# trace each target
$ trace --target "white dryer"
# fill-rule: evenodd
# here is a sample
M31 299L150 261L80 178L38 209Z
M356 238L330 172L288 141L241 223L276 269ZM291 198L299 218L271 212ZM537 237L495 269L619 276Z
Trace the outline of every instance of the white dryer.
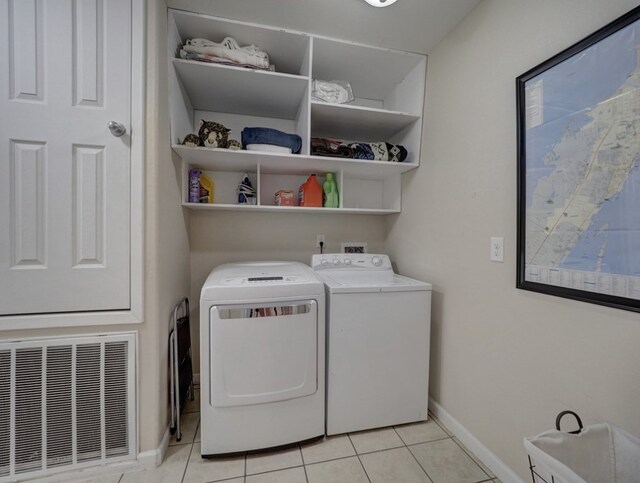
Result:
M367 254L326 254L312 256L312 266L325 283L327 294L327 431L329 435L406 423L427 419L429 363L431 284L395 274L388 256Z
M201 398L201 455L206 456L267 448L310 439L324 434L325 396L325 286L308 266L295 262L252 262L221 265L212 271L202 289L200 302Z

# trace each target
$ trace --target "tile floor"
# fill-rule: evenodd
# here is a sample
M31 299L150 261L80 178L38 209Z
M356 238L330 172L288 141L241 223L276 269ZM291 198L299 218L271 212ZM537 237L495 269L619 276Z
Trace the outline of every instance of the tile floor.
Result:
M500 482L497 478L437 420L430 415L430 421L375 430L340 435L282 450L249 454L245 456L204 459L200 457L199 399L188 404L182 417L183 437L179 443L172 439L164 461L160 467L91 481L95 483L127 483L131 482L152 483L206 483L211 482L244 483L409 483L416 482L459 483Z

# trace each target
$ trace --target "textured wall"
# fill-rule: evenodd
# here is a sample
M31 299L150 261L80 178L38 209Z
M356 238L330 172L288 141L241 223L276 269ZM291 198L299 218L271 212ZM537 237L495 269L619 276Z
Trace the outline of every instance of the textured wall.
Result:
M515 289L516 181L515 78L638 4L630 0L543 0L537 1L485 0L430 53L427 84L425 130L420 170L404 175L403 212L387 219L388 235L386 248L397 262L401 272L434 283L434 298L431 363L431 396L524 479L530 479L521 439L552 427L556 414L567 407L579 411L586 423L606 420L640 435L640 350L640 317L633 313ZM505 263L488 262L490 236L505 236Z

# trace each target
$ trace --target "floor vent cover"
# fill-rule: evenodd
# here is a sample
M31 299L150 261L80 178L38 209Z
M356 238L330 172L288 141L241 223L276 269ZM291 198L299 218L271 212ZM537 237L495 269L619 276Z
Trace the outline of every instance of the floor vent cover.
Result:
M0 343L0 481L13 481L110 462L135 459L136 438L135 401L135 333L86 337L59 338Z

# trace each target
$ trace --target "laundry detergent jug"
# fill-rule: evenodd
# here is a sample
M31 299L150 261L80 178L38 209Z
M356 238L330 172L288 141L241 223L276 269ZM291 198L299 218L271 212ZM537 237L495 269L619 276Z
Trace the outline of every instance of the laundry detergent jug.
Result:
M333 208L339 208L339 195L336 182L333 173L326 173L325 180L323 184L324 196L324 207Z
M322 207L323 203L323 188L318 182L315 174L311 174L308 178L305 183L300 186L298 193L299 206L312 207Z

